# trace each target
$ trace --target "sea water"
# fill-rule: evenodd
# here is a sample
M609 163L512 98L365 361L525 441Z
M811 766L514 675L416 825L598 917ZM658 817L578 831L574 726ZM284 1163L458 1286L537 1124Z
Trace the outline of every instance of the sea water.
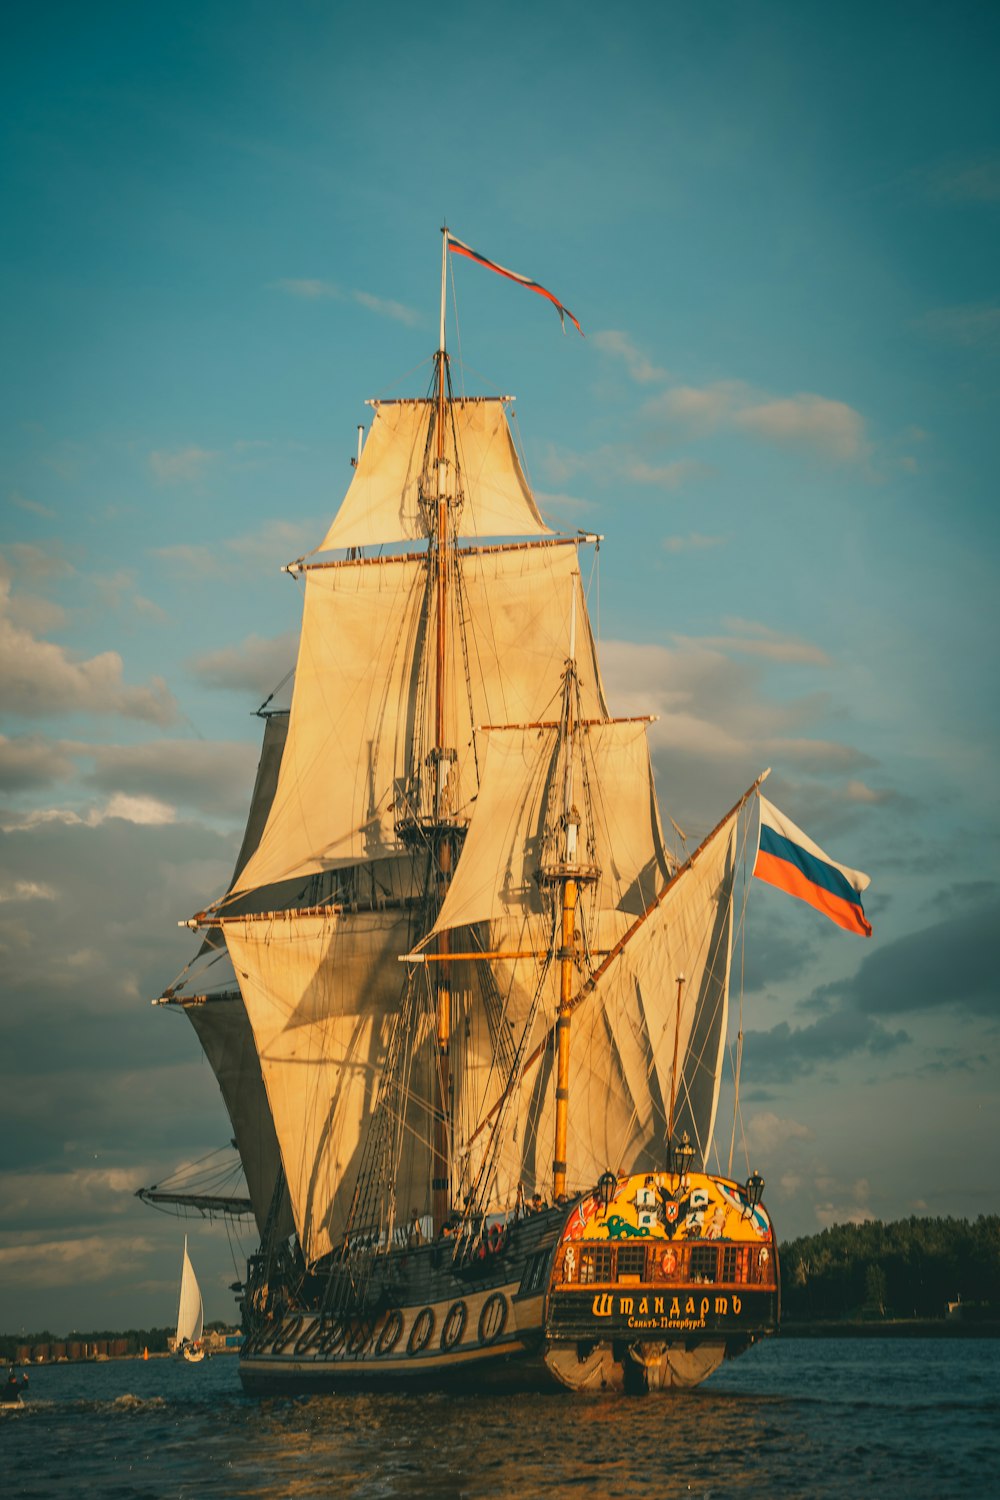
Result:
M602 1500L751 1497L897 1497L928 1500L1000 1494L1000 1340L778 1340L760 1344L691 1393L649 1397L350 1394L257 1400L242 1395L235 1356L219 1356L198 1366L165 1359L35 1367L25 1407L0 1411L0 1489L5 1496L40 1497L90 1495L127 1500L168 1497L357 1497L548 1497L592 1494Z

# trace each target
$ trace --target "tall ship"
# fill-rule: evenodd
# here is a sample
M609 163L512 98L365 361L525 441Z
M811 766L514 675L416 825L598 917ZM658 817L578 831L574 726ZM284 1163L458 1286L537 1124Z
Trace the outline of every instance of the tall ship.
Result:
M377 402L345 498L315 552L286 566L304 585L303 623L289 711L263 711L264 743L246 834L229 891L199 915L203 963L230 959L234 982L195 994L189 977L160 998L187 1013L220 1083L246 1183L242 1195L219 1183L190 1194L160 1185L142 1197L254 1219L261 1239L241 1285L241 1380L249 1392L461 1382L464 1388L511 1384L636 1392L693 1386L779 1325L779 1256L758 1173L723 1175L713 1146L727 1041L738 871L757 854L759 776L692 853L667 851L646 739L650 720L610 714L582 582L597 535L558 536L542 518L512 439L508 398L455 395L445 340L445 277L449 250L487 261L444 232L440 338L425 396Z

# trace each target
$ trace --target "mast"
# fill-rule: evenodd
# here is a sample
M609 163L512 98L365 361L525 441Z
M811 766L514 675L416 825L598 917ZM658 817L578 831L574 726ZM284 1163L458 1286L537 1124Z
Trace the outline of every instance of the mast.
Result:
M560 862L543 873L559 890L560 947L557 952L560 969L560 996L556 1024L556 1046L557 1054L552 1192L554 1201L566 1194L569 1104L571 1019L577 934L575 923L579 886L584 881L595 881L599 876L599 870L578 864L578 841L580 814L575 802L575 746L578 690L576 652L576 578L574 574L572 587L569 658L566 665L561 735L565 759L563 781L561 819L563 834Z
M437 412L436 435L437 514L436 536L437 604L434 771L435 775L434 810L438 895L438 909L445 896L452 871L453 845L446 819L445 794L451 756L445 747L445 707L447 648L447 595L452 545L448 523L448 489L444 454L447 363L445 338L446 283L448 238L446 226L442 227L442 256L439 343L437 354ZM450 1215L451 1164L450 1160L451 1108L450 1041L451 1029L451 971L446 956L450 951L450 932L439 936L439 952L445 960L436 966L436 1025L439 1098L434 1113L432 1169L432 1209L435 1233L439 1232Z

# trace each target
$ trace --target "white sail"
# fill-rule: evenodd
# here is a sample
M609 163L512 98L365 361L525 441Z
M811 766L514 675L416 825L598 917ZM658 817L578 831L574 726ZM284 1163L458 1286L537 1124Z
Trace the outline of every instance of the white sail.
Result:
M397 958L410 942L412 915L407 908L376 911L277 915L272 919L233 919L224 929L256 1041L265 1087L279 1140L299 1240L310 1264L336 1245L346 1225L366 1134L406 973Z
M545 907L538 877L546 856L546 815L549 790L558 775L559 731L556 727L496 729L489 736L482 783L459 864L431 934L484 921L494 922L509 947L549 946L552 912ZM583 827L581 861L600 871L582 900L581 913L599 912L599 926L587 935L592 947L615 940L651 902L670 874L657 814L645 722L597 722L577 728L578 783L585 777L592 794L590 809L593 827Z
M704 848L699 858L676 877L669 892L613 958L609 958L573 1011L567 1155L571 1191L592 1187L603 1171L650 1171L663 1163L672 1093L676 1136L687 1117L694 1124L702 1156L708 1151L717 1098L718 1069L707 1098L685 1092L685 1077L692 1077L691 1044L699 1014L724 1012L729 977L736 813L732 814ZM551 1043L537 1051L523 1077L499 1158L498 1193L509 1195L516 1183L545 1192L550 1181L555 1108L551 1022L556 1008L554 971L540 1029Z
M433 693L426 689L434 645L428 646L426 620L435 618L436 594L427 588L427 565L423 560L397 559L312 569L307 573L305 609L288 736L271 812L258 847L239 876L238 889L269 885L292 877L398 854L402 848L396 823L428 793L429 774L425 759L433 743ZM468 819L478 788L479 726L551 719L561 671L568 653L569 603L578 557L574 542L462 553L448 595L450 636L453 646L445 692L447 745L456 754L448 785L448 812L459 824ZM595 717L607 714L590 628L582 627L579 657L584 713Z
M437 405L436 401L374 402L375 418L347 494L318 551L370 546L391 542L422 539L432 533L428 505L436 505L438 485L435 473ZM526 536L549 532L538 511L515 452L502 399L488 400L454 400L445 406L444 487L450 502L452 533L461 537Z
M183 1005L217 1080L232 1126L258 1231L263 1235L280 1167L280 1154L252 1031L240 993L207 997L203 1002ZM276 1236L285 1239L293 1228L286 1202L274 1227Z
M179 1298L176 1338L175 1343L178 1348L185 1343L196 1344L201 1340L203 1328L203 1306L201 1293L191 1261L188 1254L188 1243L185 1235Z
M280 1166L280 1155L249 1022L238 990L224 962L221 974L223 984L228 977L231 988L189 1001L182 996L178 999L196 1034L218 1082L231 1124L235 1143L240 1156L256 1224L262 1236L271 1205ZM287 734L288 712L265 714L263 741L244 834L229 888L257 845L272 804ZM253 893L234 904L236 912L289 904L290 893L271 890ZM211 953L219 965L226 946L221 926L209 927L192 968L196 974L198 962ZM286 1198L282 1204L274 1228L277 1235L286 1238L293 1228Z

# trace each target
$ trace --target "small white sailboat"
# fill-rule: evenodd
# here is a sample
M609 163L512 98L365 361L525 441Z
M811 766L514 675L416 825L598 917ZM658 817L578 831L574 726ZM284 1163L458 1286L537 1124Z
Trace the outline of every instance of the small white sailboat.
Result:
M187 1237L185 1236L174 1352L190 1362L199 1362L204 1359L205 1353L201 1343L203 1330L203 1303L200 1289L188 1251Z

